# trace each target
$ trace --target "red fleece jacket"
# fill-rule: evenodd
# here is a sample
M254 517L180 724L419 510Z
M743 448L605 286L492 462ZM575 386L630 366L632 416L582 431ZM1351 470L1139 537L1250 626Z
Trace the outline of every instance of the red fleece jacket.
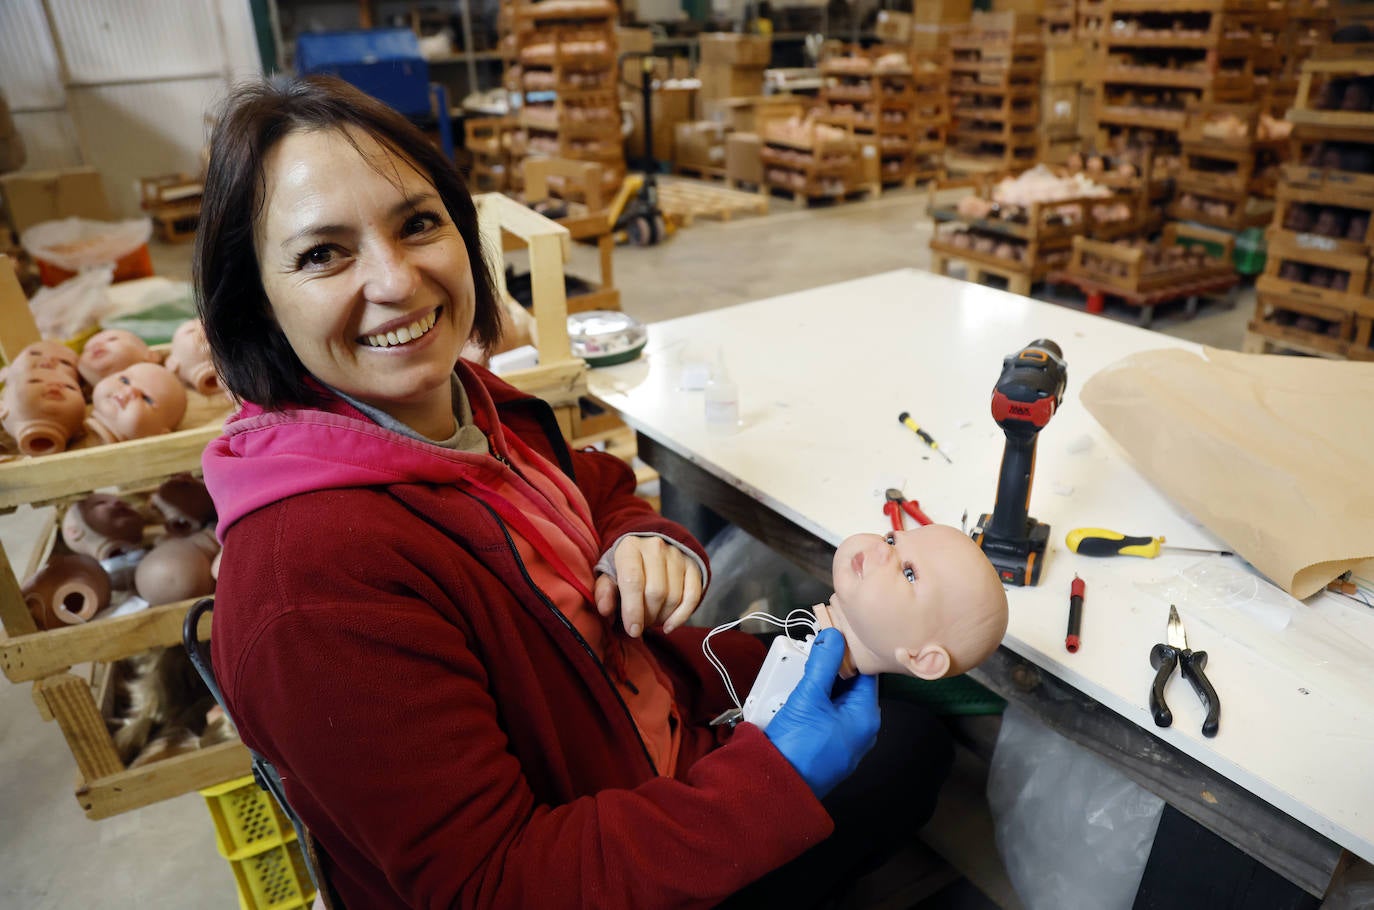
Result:
M719 678L700 653L702 629L646 637L673 688L685 726L676 778L657 777L616 688L574 629L530 580L502 522L480 497L481 461L387 432L336 399L323 408L267 414L249 407L205 453L205 476L220 512L224 544L211 643L217 675L245 743L277 764L291 803L330 856L329 876L349 908L536 907L654 908L711 906L830 834L831 820L800 777L757 727L743 723L732 733L705 724L730 704ZM466 364L459 369L479 424L500 454L512 432L574 477L589 502L603 548L628 531L663 532L700 552L700 545L633 495L633 474L613 456L567 450L546 405ZM713 638L738 687L747 691L764 653L748 635Z

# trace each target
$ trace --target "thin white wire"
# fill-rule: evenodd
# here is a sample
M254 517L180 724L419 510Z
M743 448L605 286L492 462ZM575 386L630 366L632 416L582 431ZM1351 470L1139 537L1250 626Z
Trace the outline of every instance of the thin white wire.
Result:
M785 633L794 628L805 628L815 634L817 630L817 622L814 616L805 609L800 608L790 611L783 620L766 612L755 612L744 615L735 620L714 628L706 635L702 642L702 650L707 659L721 676L728 693L736 708L742 708L742 704L727 670L711 649L709 640L718 633L732 629L751 619L761 620L781 628Z

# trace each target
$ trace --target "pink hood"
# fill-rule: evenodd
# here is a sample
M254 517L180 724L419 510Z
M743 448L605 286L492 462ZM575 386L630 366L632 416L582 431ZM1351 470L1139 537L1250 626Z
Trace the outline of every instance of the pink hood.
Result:
M319 408L295 407L269 412L250 402L225 423L225 435L210 442L202 456L204 479L218 511L217 536L222 543L229 528L241 517L287 497L320 490L405 483L484 484L501 468L495 459L458 452L415 440L379 426L349 404L326 391L329 400ZM489 393L464 364L457 370L467 392L477 426L487 434L494 451L508 458L510 453Z

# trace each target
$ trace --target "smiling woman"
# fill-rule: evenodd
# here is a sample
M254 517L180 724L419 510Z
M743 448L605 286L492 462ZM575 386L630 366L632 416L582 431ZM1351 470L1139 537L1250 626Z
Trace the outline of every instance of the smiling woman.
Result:
M336 79L312 78L236 90L213 136L195 262L197 300L215 365L242 407L203 456L223 543L211 645L218 681L244 742L277 766L289 801L323 848L325 879L350 908L470 906L714 907L733 895L745 906L805 906L822 899L894 841L869 825L870 812L829 814L838 804L876 807L907 831L929 815L951 756L948 738L928 714L892 741L895 761L840 803L820 801L867 753L879 723L874 679L839 684L819 668L813 693L782 709L795 715L785 742L748 723L732 729L710 723L730 704L724 687L700 650L706 630L686 626L708 581L704 550L686 531L634 496L635 478L628 465L607 453L570 450L549 407L458 356L465 345L488 346L499 337L499 313L481 254L474 205L454 168L403 117ZM765 651L759 641L739 633L715 638L717 654L740 683L756 674ZM786 898L738 894L749 884L800 892ZM838 666L840 634L829 633Z

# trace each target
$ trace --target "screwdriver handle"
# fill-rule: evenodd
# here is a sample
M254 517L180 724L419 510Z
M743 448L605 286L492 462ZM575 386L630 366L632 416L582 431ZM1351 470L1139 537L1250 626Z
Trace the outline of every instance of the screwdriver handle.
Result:
M1149 706L1156 726L1169 727L1173 719L1164 697L1164 689L1168 679L1177 665L1179 657L1179 650L1166 644L1155 644L1150 653L1150 664L1157 671L1149 696Z
M1204 673L1208 655L1203 651L1183 650L1179 655L1182 675L1188 680L1206 710L1206 714L1201 730L1202 734L1207 737L1213 737L1218 733L1220 708L1218 696Z
M899 421L912 431L928 445L932 448L937 448L936 444L932 436L918 425L910 416L909 412L902 412L899 416Z
M1158 556L1163 542L1161 538L1142 536L1127 536L1108 529L1096 528L1078 528L1069 532L1066 537L1066 544L1070 551L1083 555L1099 557L1121 555L1154 558Z

